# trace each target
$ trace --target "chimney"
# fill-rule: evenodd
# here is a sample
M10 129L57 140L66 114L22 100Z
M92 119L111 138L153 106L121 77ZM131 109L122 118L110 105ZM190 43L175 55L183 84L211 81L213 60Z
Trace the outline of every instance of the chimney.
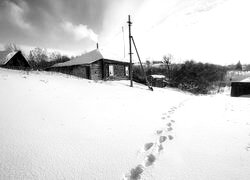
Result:
M97 49L99 49L99 44L97 42L96 45Z

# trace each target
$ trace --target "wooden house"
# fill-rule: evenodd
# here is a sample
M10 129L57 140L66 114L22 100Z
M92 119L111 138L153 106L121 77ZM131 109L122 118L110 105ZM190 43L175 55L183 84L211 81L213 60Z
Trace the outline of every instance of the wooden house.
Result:
M231 85L231 96L234 97L238 97L244 95L250 95L250 78L248 78L244 80L239 82L232 82Z
M30 66L28 62L24 56L22 55L21 51L12 51L14 52L8 51L0 51L0 67L2 67L14 69L25 69L30 68Z
M96 50L91 51L73 59L63 63L60 63L56 64L46 70L50 71L54 71L72 75L88 79L95 80L113 80L128 79L129 77L129 63L125 61L117 60L113 58L110 58L102 54L99 49L94 49Z

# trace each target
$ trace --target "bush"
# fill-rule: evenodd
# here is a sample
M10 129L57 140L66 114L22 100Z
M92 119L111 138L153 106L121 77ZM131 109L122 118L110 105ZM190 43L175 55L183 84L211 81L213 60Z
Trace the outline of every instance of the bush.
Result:
M170 74L169 84L173 87L176 87L183 90L191 92L195 94L207 94L216 88L220 87L223 83L227 72L227 68L223 66L206 63L199 63L192 61L187 61L182 64L171 64L169 69L163 64L159 66L155 67L156 66L150 66L144 67L147 76L154 74L158 74L165 75L167 78ZM146 81L140 66L133 66L133 80L140 83L146 84Z
M65 62L71 60L66 56L62 56L59 52L55 52L49 53L46 49L38 48L38 47L30 51L29 55L27 58L29 62L29 63L33 69L38 70L43 70L54 65L54 64L59 63Z
M134 81L139 83L146 84L146 81L140 66L138 66L134 65L133 68L133 79Z
M175 85L177 87L183 90L189 91L196 94L205 94L209 93L212 89L218 86L219 86L221 81L224 80L226 73L226 68L222 66L206 63L197 63L193 61L187 61L183 64L182 64L180 68L173 69L172 76L173 74L173 79L171 80Z

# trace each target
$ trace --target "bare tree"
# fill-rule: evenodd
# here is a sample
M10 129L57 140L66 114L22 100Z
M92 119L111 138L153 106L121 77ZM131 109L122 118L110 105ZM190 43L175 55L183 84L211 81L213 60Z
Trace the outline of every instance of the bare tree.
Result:
M38 62L48 61L48 53L46 49L43 49L38 47L30 51L29 58L32 62L32 60Z
M242 71L242 65L240 61L238 61L238 63L236 65L235 70Z
M33 69L39 69L41 70L51 66L57 63L65 62L69 60L70 60L67 56L63 56L58 52L53 52L49 53L46 49L43 49L38 47L30 51L28 58L27 58Z
M148 60L146 60L146 68L149 69L151 64L152 63Z
M170 65L173 58L173 55L169 54L168 55L164 55L163 58L163 62L166 64L168 72L168 77L170 81L171 78Z
M18 51L22 50L20 48L20 46L19 48L16 44L12 43L10 43L5 45L4 44L4 49L11 52Z
M58 52L53 52L48 55L50 57L48 57L50 61L53 61L62 59L62 55Z

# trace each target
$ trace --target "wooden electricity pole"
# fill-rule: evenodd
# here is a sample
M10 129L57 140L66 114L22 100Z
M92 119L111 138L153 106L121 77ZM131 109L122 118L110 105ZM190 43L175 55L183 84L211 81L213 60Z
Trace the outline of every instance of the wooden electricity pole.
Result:
M132 67L133 69L132 60L132 54L131 39L132 39L131 32L131 27L132 23L130 19L130 14L128 17L128 23L127 21L129 28L129 48L130 62L129 72L130 78L130 87L133 87L133 80L132 73L133 75L133 71Z
M150 85L147 79L147 77L142 64L137 48L133 37L131 34L131 27L132 23L130 19L130 14L128 17L129 34L129 48L130 62L130 66L129 70L130 76L130 86L133 87L132 75L133 73L132 58L132 41L135 48L135 50L137 54L137 56L139 60L143 74L147 85L150 90L153 91L153 89Z
M145 72L140 58L136 45L134 39L132 35L131 38L137 55L137 56L140 63L141 69L143 73L146 83L146 84L151 91L153 91L153 89L150 85Z

